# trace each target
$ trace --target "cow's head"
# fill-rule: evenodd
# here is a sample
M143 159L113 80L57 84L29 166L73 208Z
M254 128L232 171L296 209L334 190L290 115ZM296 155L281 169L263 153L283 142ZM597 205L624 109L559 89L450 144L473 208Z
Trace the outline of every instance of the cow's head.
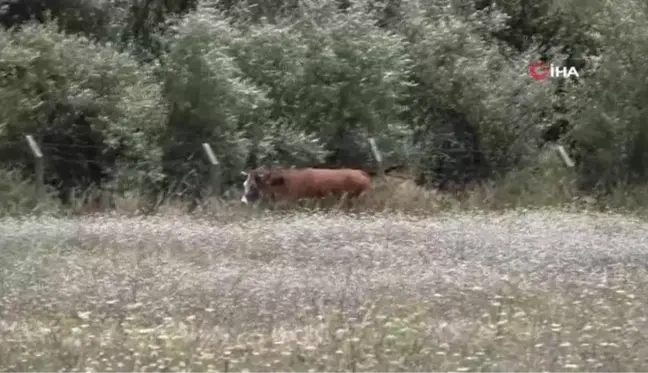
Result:
M244 189L244 193L240 201L244 203L253 203L266 196L272 194L272 188L276 186L281 185L284 181L284 177L281 169L273 169L267 166L263 166L249 172L241 171L241 174L247 177L243 185Z

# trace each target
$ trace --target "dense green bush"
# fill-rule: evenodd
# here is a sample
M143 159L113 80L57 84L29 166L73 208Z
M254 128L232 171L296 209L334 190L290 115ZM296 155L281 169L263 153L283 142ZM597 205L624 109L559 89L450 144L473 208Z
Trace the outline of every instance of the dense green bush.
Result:
M206 184L208 173L203 162L185 162L191 159L203 159L201 144L205 142L210 143L224 168L226 181L232 181L243 166L251 143L246 135L250 128L258 128L262 123L268 102L264 91L249 83L234 61L229 55L225 39L236 37L236 32L217 11L203 7L179 20L169 31L167 39L168 53L161 59L164 67L165 94L170 110L166 123L166 134L163 146L167 173L174 179L185 179L183 187L195 192ZM190 180L185 177L192 174Z
M271 105L269 115L270 122L278 120L317 135L332 153L327 159L332 162L359 163L368 157L367 135L392 140L390 134L397 128L406 98L411 62L408 52L408 45L402 36L382 30L375 25L376 19L362 3L349 9L344 13L338 12L336 2L321 2L303 6L303 20L278 24L263 23L251 26L239 37L232 41L231 50L242 70L253 82L267 90ZM402 148L384 141L389 150Z
M527 74L528 61L538 57L535 50L516 55L508 46L483 36L486 31L496 32L504 27L505 15L494 11L475 12L466 16L461 8L455 8L448 2L431 3L411 0L404 9L405 19L401 27L411 40L411 53L415 62L414 78L418 85L412 89L412 100L409 111L410 121L418 135L418 166L428 176L446 178L490 176L494 173L503 173L537 155L540 132L550 121L552 85L534 82Z
M643 124L646 68L643 63L644 37L648 32L646 4L636 0L622 4L599 1L567 3L549 0L528 4L519 0L494 1L406 0L303 0L280 4L249 1L155 1L137 4L118 1L95 4L73 0L37 7L3 7L0 17L19 27L0 32L0 152L8 167L31 168L23 137L27 132L35 135L49 154L48 178L69 188L114 177L125 187L154 184L153 192L176 187L195 195L206 186L208 172L200 144L210 142L221 163L225 185L239 185L239 171L263 163L305 165L315 163L367 164L373 161L366 138L375 137L388 162L410 164L421 184L500 179L515 170L516 175L533 175L542 164L547 141L566 143L577 161L578 185L587 189L645 182L647 131ZM547 80L536 83L527 73L528 63L540 59L558 65L578 67L581 77L576 81ZM45 25L20 24L30 14ZM54 22L48 22L44 10L49 10Z
M4 145L0 151L4 161L17 162L28 159L23 135L32 133L41 143L48 162L47 166L49 178L65 182L74 178L73 173L82 174L92 179L91 172L83 172L95 165L101 166L102 170L96 170L93 181L97 182L98 174L108 172L120 176L118 180L132 186L132 182L153 181L162 177L160 160L162 155L158 139L163 132L166 114L161 85L154 79L152 66L139 65L127 52L119 52L107 45L98 45L81 36L69 36L59 33L53 23L44 26L26 25L16 32L0 31L0 144Z
M644 119L648 116L648 107L645 102L648 97L648 67L645 63L645 57L648 52L648 46L643 41L648 33L648 6L640 2L631 2L624 5L610 4L593 21L593 33L600 40L601 52L599 56L590 56L589 72L580 84L573 86L567 98L570 106L569 118L573 126L572 138L576 143L579 159L579 172L582 184L588 188L594 187L606 190L618 185L642 183L648 180L648 127Z

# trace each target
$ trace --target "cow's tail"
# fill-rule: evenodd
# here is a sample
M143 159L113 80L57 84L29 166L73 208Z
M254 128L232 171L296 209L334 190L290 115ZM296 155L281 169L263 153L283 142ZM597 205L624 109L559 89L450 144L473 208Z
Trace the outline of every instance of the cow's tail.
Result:
M404 169L407 167L403 164L399 164L397 165L391 166L384 169L384 174L387 175L391 172L402 169ZM379 176L378 175L378 171L374 169L363 168L362 171L371 177Z

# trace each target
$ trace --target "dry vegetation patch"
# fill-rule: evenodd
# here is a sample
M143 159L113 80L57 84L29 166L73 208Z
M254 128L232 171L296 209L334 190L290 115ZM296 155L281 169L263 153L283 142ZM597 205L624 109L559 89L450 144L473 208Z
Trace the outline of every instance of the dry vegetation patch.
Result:
M34 218L1 220L0 225L0 369L6 371L93 370L97 371L186 370L425 370L644 370L648 367L646 301L646 223L619 215L575 214L553 211L524 211L499 214L445 214L421 219L394 214L281 214L226 222L196 219L185 216L136 218L99 216L76 219Z

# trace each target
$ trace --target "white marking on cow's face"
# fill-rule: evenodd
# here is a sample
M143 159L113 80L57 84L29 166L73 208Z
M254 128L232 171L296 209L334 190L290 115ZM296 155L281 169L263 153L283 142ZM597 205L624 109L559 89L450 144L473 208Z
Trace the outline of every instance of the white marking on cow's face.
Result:
M248 200L247 195L249 195L251 188L251 179L250 181L251 176L248 174L246 173L244 174L248 176L243 184L244 191L241 200L241 202L245 204L248 204L249 201Z
M250 190L251 182L249 175L248 177L243 184L245 194L246 192L247 194Z

